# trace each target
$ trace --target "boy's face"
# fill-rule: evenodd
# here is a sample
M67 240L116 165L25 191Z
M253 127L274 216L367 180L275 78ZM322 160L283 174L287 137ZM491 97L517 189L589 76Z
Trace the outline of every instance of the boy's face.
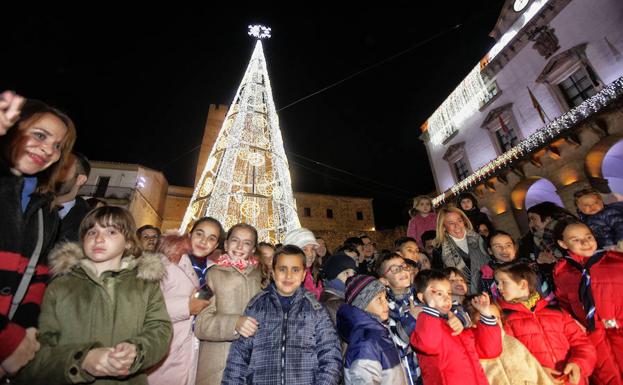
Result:
M305 267L303 263L303 259L300 255L282 254L278 258L273 271L273 277L277 291L281 295L287 297L292 296L302 283L305 277Z
M451 290L453 295L463 296L467 294L468 290L467 285L465 279L461 276L454 273L451 273L448 279L451 285Z
M383 262L383 273L380 279L383 284L390 287L393 290L400 290L408 288L411 284L411 276L408 265L404 261L402 258L393 258Z
M577 255L584 257L589 257L593 255L597 249L597 243L591 230L585 224L573 224L566 227L563 233L563 240L559 240L558 243L561 247L572 252Z
M501 272L497 272L495 275L496 284L498 289L500 293L506 301L512 301L517 299L529 297L530 293L527 280L522 280L516 283L507 273Z
M460 205L463 210L468 211L472 209L473 208L473 204L472 200L468 198L465 198L460 201Z
M346 283L346 281L348 278L353 276L356 275L356 271L354 269L348 268L350 269L347 269L338 274L336 278L337 278L344 283Z
M603 201L600 196L594 195L585 195L579 198L578 198L576 203L578 208L583 214L588 215L593 215L601 211L604 207Z
M368 305L365 310L368 312L377 316L383 321L386 321L389 317L389 308L386 294L384 291L378 293L374 298Z
M432 240L426 240L424 244L424 252L430 257L431 257L434 249L434 239L430 239Z
M399 249L398 252L403 258L408 259L409 259L415 262L419 262L419 253L418 255L419 249L417 243L410 241L409 241L402 244Z
M490 248L489 250L496 260L503 262L510 262L516 259L516 248L512 238L504 234L499 234L494 237L490 242Z
M436 281L431 281L425 291L417 294L418 298L428 306L437 310L443 314L447 314L450 310L452 306L451 292L451 285L449 280L434 280Z

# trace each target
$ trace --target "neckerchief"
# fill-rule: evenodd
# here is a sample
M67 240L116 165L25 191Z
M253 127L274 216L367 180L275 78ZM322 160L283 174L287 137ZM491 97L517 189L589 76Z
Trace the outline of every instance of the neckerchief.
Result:
M200 287L205 286L205 280L206 272L208 268L207 263L207 258L198 258L190 254L188 255L194 270L199 280Z
M568 255L564 257L569 264L571 266L580 271L582 275L579 287L579 297L586 315L587 324L588 324L587 328L590 332L595 330L595 304L591 288L591 283L590 268L601 260L605 255L605 251L601 250L590 257L584 266Z
M514 301L512 302L523 304L528 310L532 311L535 307L537 303L541 298L540 294L538 292L534 292L536 293L531 294L527 299Z
M225 267L231 267L235 268L241 272L243 272L250 266L257 266L259 263L257 259L252 256L245 259L241 258L235 258L226 253L220 256L216 262L217 265Z

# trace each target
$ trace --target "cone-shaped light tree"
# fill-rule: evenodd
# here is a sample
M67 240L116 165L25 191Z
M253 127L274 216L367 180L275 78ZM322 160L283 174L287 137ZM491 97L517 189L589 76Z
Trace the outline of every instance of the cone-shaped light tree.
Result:
M270 37L270 29L262 26L250 26L249 34L257 39L252 57L203 170L181 224L180 231L185 232L194 221L204 216L210 216L220 220L226 230L238 222L251 223L258 231L260 240L275 243L282 242L287 232L300 226L292 190L287 158L284 150L278 118L273 99L261 39Z

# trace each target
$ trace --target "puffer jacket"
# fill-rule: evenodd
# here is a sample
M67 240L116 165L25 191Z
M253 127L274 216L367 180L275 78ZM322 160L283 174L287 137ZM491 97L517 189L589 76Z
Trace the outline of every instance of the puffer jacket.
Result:
M548 305L546 300L540 298L533 311L520 303L510 303L500 299L499 303L504 313L504 328L507 333L521 341L541 364L542 366L557 370L562 372L567 363L575 363L580 367L582 376L581 384L588 384L587 378L592 372L595 364L596 356L595 350L585 333L567 312L560 308Z
M595 316L595 331L588 331L588 337L597 350L597 362L590 382L600 385L605 384L623 384L623 295L623 253L612 251L606 251L604 257L590 269L591 277L591 290L596 309ZM586 315L579 297L579 289L581 278L581 272L569 264L564 258L557 262L554 271L554 279L556 287L556 293L560 306L569 312L581 323L586 327ZM584 266L588 259L569 253L569 257ZM613 320L619 327L605 328L604 320Z
M616 245L619 240L623 240L623 202L617 202L611 204L605 205L601 211L592 215L586 215L578 211L578 213L580 220L588 225L591 229L597 241L599 249L608 246Z
M464 329L458 336L452 336L453 330L448 326L447 321L437 310L425 306L423 311L419 314L415 330L411 337L411 343L417 351L424 384L429 385L463 384L468 385L489 385L487 379L479 360L483 358L496 358L501 354L502 348L500 328L493 317L482 317L478 327Z
M148 254L139 258L127 257L122 260L122 268L117 271L105 271L98 278L90 261L85 257L79 244L68 243L55 250L50 256L51 269L55 276L46 291L42 305L38 338L42 346L33 359L20 373L15 382L19 384L56 384L91 383L100 385L115 384L147 384L147 376L144 371L159 362L167 353L172 333L172 328L159 283L165 271L158 255ZM95 378L81 368L82 362L91 349L101 347L113 347L124 340L137 346L137 356L130 370L130 376L123 378Z
M323 385L338 384L342 367L339 339L327 312L311 293L300 287L293 295L291 306L288 312L284 314L275 286L271 285L252 299L245 311L245 315L255 318L259 324L259 329L254 336L247 338L242 337L232 343L222 381L222 385L245 384L274 384Z
M45 288L49 278L49 270L47 260L47 254L52 247L55 239L60 220L56 211L51 208L52 195L32 194L25 212L21 209L21 194L24 184L24 178L11 173L8 166L0 160L0 363L14 352L25 336L25 328L36 327ZM42 210L43 218L44 236L42 249L34 275L29 285L26 293L11 322L8 315L12 301L37 242L38 230L38 209Z
M345 296L345 285L337 278L330 281L324 280L324 290L320 296L319 302L325 307L334 325L336 325L336 318L337 312L341 306L341 305L345 303L344 294Z
M405 369L401 365L399 353L391 339L388 328L374 318L368 313L345 303L340 308L337 314L337 323L338 333L348 344L344 362L345 385L407 385Z

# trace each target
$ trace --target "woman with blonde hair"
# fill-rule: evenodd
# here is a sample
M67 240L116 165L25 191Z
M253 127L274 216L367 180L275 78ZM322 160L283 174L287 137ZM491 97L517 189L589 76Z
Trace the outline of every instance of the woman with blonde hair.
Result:
M444 207L438 211L437 220L436 238L434 243L436 248L433 254L433 267L439 269L453 267L463 271L468 280L468 285L470 293L477 293L480 268L490 260L482 237L474 231L472 226L468 218L462 210L454 207Z

